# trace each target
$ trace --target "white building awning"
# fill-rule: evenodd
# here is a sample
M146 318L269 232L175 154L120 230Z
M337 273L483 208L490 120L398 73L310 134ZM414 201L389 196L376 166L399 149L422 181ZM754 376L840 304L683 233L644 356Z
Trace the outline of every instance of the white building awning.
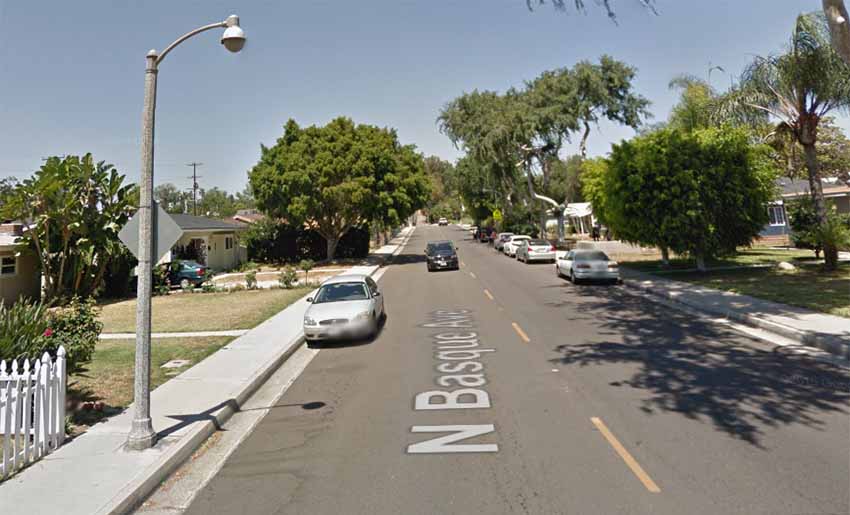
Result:
M582 203L572 203L567 206L563 214L567 217L583 217L592 215L592 208L590 202L586 202Z

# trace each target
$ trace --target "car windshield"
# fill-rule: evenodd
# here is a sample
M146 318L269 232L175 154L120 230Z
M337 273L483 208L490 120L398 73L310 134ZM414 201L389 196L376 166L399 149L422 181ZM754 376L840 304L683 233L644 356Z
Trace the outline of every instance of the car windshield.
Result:
M441 243L439 244L434 244L430 245L430 252L433 254L444 255L453 253L453 246L449 243Z
M528 242L529 246L549 246L550 244L548 241L540 239L532 239Z
M365 300L369 298L365 285L360 282L348 282L344 283L337 283L322 285L313 301L315 304L332 302L345 301Z
M605 253L601 251L587 251L585 252L580 252L575 254L575 261L608 261L609 259Z

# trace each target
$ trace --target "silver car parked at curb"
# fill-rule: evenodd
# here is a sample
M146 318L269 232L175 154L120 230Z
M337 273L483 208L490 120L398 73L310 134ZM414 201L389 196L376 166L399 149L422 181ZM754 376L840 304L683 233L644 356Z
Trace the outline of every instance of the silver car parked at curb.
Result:
M385 319L386 315L383 296L376 283L370 276L359 274L337 276L327 280L320 286L315 295L307 299L310 305L305 313L303 323L304 334L308 345L321 340L330 340L369 337L376 336L381 322Z
M592 249L579 249L570 251L558 257L555 266L555 272L558 277L566 277L575 284L585 280L594 280L614 282L621 282L617 261L612 261L603 251Z

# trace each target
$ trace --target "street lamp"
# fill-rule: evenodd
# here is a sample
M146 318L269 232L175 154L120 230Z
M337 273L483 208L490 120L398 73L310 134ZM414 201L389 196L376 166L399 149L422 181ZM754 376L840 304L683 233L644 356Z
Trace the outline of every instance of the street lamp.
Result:
M158 54L156 50L150 50L146 55L145 88L142 134L142 161L139 208L138 284L137 293L135 369L134 380L134 416L126 447L132 450L142 450L152 447L156 439L150 415L150 376L152 265L157 256L152 256L154 235L152 204L153 188L154 134L157 75L159 65L170 51L184 41L202 32L217 28L226 28L221 38L221 44L230 52L238 52L243 48L246 40L245 35L239 24L239 16L231 15L226 20L200 27L180 37Z

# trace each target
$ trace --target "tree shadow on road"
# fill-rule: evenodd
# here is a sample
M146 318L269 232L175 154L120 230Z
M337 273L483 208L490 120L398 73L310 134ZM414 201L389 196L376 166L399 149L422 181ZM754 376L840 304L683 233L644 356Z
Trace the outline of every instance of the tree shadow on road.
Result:
M766 350L753 346L748 338L734 331L614 288L605 290L599 289L572 288L559 303L593 319L598 330L596 336L577 344L566 344L555 347L562 357L552 361L560 364L584 366L611 364L625 364L638 367L632 376L610 383L615 387L629 387L648 391L651 395L643 401L641 409L648 413L668 411L680 413L691 419L711 420L716 428L761 448L762 426L777 427L794 423L823 429L823 416L828 413L847 413L850 396L850 378L843 368L804 356L787 354L780 349Z

